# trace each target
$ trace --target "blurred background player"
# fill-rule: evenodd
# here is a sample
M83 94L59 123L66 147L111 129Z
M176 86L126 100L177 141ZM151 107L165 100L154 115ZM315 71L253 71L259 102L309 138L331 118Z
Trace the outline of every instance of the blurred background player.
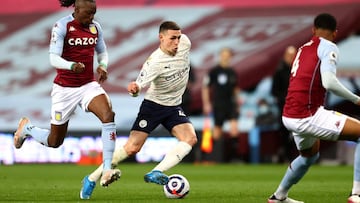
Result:
M120 162L140 151L148 136L157 126L161 124L174 136L179 140L173 149L168 152L160 163L148 173L144 177L145 182L154 183L164 185L168 182L168 176L163 173L178 164L191 150L193 146L197 143L197 139L194 128L192 124L184 113L180 105L182 100L182 96L187 85L190 68L190 59L189 55L191 46L191 42L186 35L181 33L181 29L175 22L169 21L165 21L160 25L159 32L159 36L160 46L150 56L144 63L136 81L130 82L128 86L128 91L132 96L137 96L142 89L149 86L141 105L135 121L133 125L128 139L124 146L117 148L114 153L113 162L114 168ZM86 178L95 183L100 177L103 168L101 166ZM94 184L84 185L83 190L92 192L95 186Z
M293 157L292 156L292 149L295 148L293 140L287 128L283 125L281 117L284 104L285 104L285 100L289 83L290 74L292 63L295 57L296 53L296 48L290 44L285 50L282 58L278 65L275 73L272 78L272 82L271 93L274 96L277 107L279 111L279 121L280 126L279 130L281 138L281 147L278 151L277 156L277 161L281 163L290 161Z
M112 110L111 103L108 96L99 83L104 82L107 78L108 55L101 28L98 22L93 20L96 12L96 5L95 0L60 0L61 6L66 7L74 5L74 12L68 16L64 17L57 21L52 29L50 46L49 50L50 54L50 63L57 69L57 74L55 78L51 95L52 99L51 118L51 129L42 129L32 125L29 119L24 117L20 120L18 128L14 136L14 143L16 148L20 148L26 138L30 136L43 145L56 148L62 144L67 133L68 125L70 118L78 105L87 112L92 112L102 123L102 130L101 134L103 147L103 172L100 182L101 186L106 186L120 176L120 171L117 169L111 169L111 162L115 146L116 134L116 128L114 120L115 114ZM99 66L97 67L98 79L98 83L94 76L93 66L94 54L96 50ZM83 199L88 199L86 192L79 195Z
M288 197L288 192L294 184L298 183L308 170L311 165L315 163L319 157L320 139L333 141L340 140L356 141L356 146L354 160L354 174L353 187L347 203L360 203L360 147L359 143L360 131L360 121L349 116L330 110L328 110L323 107L326 91L330 91L360 106L360 97L352 93L340 83L336 76L339 50L334 42L337 32L337 22L334 16L327 13L323 13L315 16L313 27L313 37L309 41L299 48L292 66L288 91L283 112L283 121L288 130L292 132L298 150L300 155L291 162L277 189L273 195L268 199L268 203L302 203L302 201L294 200Z
M213 67L205 77L203 81L202 91L203 113L208 117L212 112L214 119L213 137L214 143L214 149L213 154L215 161L219 162L223 161L223 125L225 121L229 121L230 127L230 131L229 131L233 154L236 153L236 148L238 145L238 127L239 107L238 103L240 90L237 86L237 75L231 66L231 62L233 54L232 50L226 47L221 49L219 55L219 61L217 65Z

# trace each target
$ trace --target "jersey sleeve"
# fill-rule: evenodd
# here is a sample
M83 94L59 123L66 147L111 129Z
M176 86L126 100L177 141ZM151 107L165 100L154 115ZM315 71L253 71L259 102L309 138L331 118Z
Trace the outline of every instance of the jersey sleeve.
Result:
M59 22L56 22L52 29L51 33L51 37L49 49L49 53L55 54L61 56L62 54L65 36L66 34L66 25L61 21L57 21Z
M337 68L339 50L335 44L329 41L322 39L321 40L318 49L318 57L319 57L321 61L320 68L323 87L339 96L351 101L355 103L359 102L360 98L356 95L354 94L344 86L339 81L336 76L336 66Z
M141 70L136 80L136 82L139 86L141 89L150 85L150 84L159 74L159 64L157 63L153 63L152 64L151 59L147 59L147 60L143 65Z
M105 42L103 36L103 31L99 23L95 22L94 23L97 29L98 33L98 38L97 43L95 49L98 54L101 54L107 52L107 50Z
M320 43L318 47L317 53L320 60L321 60L320 69L321 72L329 71L335 74L336 74L336 70L338 62L339 51L336 45L333 43L329 41L322 38L320 38Z
M191 42L189 38L186 36L188 35L182 34L180 38L180 49L185 49L189 51L191 47Z

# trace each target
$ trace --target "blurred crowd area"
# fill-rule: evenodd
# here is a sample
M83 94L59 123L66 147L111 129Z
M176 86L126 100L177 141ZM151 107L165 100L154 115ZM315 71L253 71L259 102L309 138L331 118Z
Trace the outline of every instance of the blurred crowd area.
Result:
M360 83L359 74L360 62L357 55L360 51L360 2L356 0L322 0L314 1L308 0L296 1L274 0L241 1L189 0L175 1L153 0L97 0L98 10L96 17L103 25L105 39L108 44L110 61L109 78L104 87L110 93L117 116L117 125L122 132L127 131L135 116L136 110L143 95L135 101L129 97L124 86L136 76L144 58L157 44L156 28L161 21L170 19L178 22L192 41L191 63L195 78L190 88L189 96L190 100L189 115L200 138L202 133L204 120L200 95L203 77L216 62L218 51L223 47L231 47L234 51L233 65L239 80L238 85L242 90L239 96L239 117L238 121L239 133L235 157L230 157L229 152L225 152L222 160L256 163L261 162L279 162L278 150L281 146L278 117L280 111L271 92L272 79L283 52L288 45L301 46L311 35L311 28L313 16L320 12L331 12L339 19L339 36L337 41L340 51L340 61L338 74L344 85L354 92L360 94ZM24 0L3 0L0 11L0 74L2 79L0 83L0 131L10 133L14 130L20 117L27 113L40 127L48 127L51 85L55 72L48 62L48 48L51 27L58 17L69 14L69 10L60 8L57 0L50 0L45 3L41 0L28 1ZM322 161L334 160L339 163L352 164L349 155L354 145L346 142L338 144L324 142L322 149ZM98 131L98 124L95 118L84 124L84 116L80 111L71 122L70 130L81 136L81 132ZM360 115L359 108L333 95L328 95L327 106L356 117ZM201 160L204 154L199 149L195 149L191 161ZM230 124L225 122L224 129L226 139ZM297 153L293 149L291 156ZM166 134L160 129L162 135Z

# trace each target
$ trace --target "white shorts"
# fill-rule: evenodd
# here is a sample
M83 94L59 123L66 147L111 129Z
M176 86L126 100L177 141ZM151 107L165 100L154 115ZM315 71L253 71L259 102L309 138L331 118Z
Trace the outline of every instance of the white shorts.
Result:
M282 117L282 121L286 127L292 134L298 150L303 150L311 148L318 139L336 141L341 133L346 121L347 116L338 112L331 110L327 110L320 106L314 115L306 118L294 118Z
M107 94L104 90L99 84L99 83L94 81L84 85L80 87L64 87L54 84L51 94L52 99L51 116L51 124L57 125L61 125L67 122L73 114L78 104L84 111L88 112L88 106L91 100L95 97L102 94Z

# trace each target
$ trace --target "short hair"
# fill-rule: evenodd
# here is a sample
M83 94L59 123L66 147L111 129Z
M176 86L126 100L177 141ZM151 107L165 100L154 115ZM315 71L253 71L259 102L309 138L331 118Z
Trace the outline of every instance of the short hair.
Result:
M75 3L80 0L59 0L60 4L62 7L66 7L75 6ZM95 0L86 0L86 1L95 3Z
M159 33L169 30L179 30L181 29L179 25L176 23L172 21L166 21L162 23L159 28Z
M315 19L314 20L314 27L317 28L333 31L336 31L337 27L337 22L335 18L335 17L330 14L326 13L322 13L322 14L317 15Z

